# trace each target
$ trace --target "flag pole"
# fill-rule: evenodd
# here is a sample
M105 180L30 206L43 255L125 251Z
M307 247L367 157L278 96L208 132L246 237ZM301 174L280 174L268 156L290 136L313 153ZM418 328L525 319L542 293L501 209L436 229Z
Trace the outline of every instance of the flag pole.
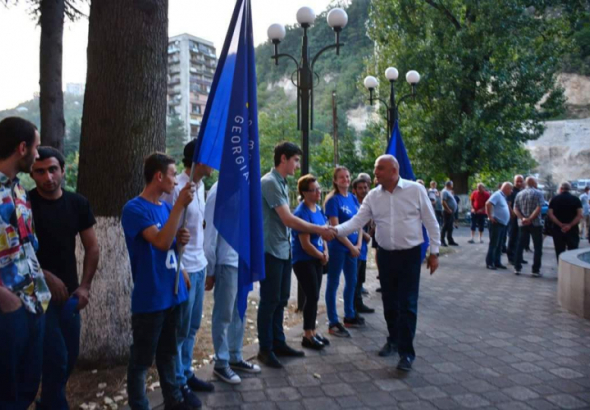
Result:
M181 262L184 252L184 246L177 243L178 256L177 263L177 269L175 281L175 296L178 295L179 284L179 280L181 267ZM180 229L184 229L186 226L186 221L188 209L188 205L184 208L181 227ZM189 179L189 183L192 183L193 181L195 167L195 163L193 161L192 164Z

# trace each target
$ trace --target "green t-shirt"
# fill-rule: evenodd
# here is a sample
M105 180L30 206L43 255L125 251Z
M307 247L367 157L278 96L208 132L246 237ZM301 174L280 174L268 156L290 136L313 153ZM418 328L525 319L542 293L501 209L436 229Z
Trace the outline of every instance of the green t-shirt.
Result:
M262 177L261 182L263 217L263 223L264 243L265 253L269 253L279 259L288 260L290 256L290 250L289 229L281 220L275 208L289 203L287 181L273 168L271 171Z

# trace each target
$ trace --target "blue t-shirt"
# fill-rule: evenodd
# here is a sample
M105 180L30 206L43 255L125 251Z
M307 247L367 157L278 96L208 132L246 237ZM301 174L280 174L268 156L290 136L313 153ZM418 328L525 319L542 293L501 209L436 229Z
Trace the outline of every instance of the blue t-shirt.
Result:
M320 207L316 204L316 211L312 212L302 201L295 210L293 214L299 218L309 223L316 225L324 226L327 221ZM299 232L292 230L292 262L293 264L299 261L314 260L315 258L305 252L298 237ZM324 243L322 237L316 234L310 234L310 241L313 246L321 252L324 250Z
M336 216L338 219L338 223L341 224L351 219L355 215L357 214L359 207L359 203L356 197L350 193L345 197L339 193L335 193L333 197L329 199L325 205L325 212L328 218ZM329 250L333 250L344 251L350 253L347 247L338 240L335 239L329 242ZM349 241L355 246L356 246L358 239L358 232L354 232L348 236Z
M124 206L121 220L131 264L133 284L131 313L145 313L163 310L179 304L187 299L187 292L184 280L180 278L178 295L174 296L174 289L178 259L176 249L176 241L174 241L170 249L165 252L157 249L143 238L142 233L146 228L154 225L161 230L169 218L171 207L168 203L164 202L159 205L154 204L138 196L130 201Z
M510 219L510 210L505 196L502 191L496 191L490 198L488 201L493 204L493 216L497 221L499 223L503 225L507 225Z

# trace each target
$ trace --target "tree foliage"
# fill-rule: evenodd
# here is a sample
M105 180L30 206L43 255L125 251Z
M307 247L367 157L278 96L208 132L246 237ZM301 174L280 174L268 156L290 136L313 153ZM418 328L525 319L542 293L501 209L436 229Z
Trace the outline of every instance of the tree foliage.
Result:
M555 86L555 76L559 66L559 57L565 51L564 33L567 23L565 17L545 15L550 1L520 0L506 0L499 2L483 2L471 0L451 0L443 2L436 0L373 0L370 14L369 33L377 48L374 60L381 73L388 65L396 65L402 74L413 68L422 72L418 103L401 107L401 127L412 157L420 159L420 166L428 175L441 171L455 180L456 189L461 193L466 192L468 176L482 171L514 168L529 158L522 147L525 141L538 138L544 130L543 121L559 113L563 107L563 92Z

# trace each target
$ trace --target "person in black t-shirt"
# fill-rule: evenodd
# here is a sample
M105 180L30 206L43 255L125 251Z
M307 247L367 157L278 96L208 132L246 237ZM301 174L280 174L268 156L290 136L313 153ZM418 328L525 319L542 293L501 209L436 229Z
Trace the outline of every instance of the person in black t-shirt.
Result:
M554 224L552 233L554 242L557 259L559 260L559 255L566 250L578 249L579 243L579 232L578 225L582 217L582 204L580 199L570 193L571 185L567 182L563 182L560 187L560 194L553 198L549 205L548 216Z
M63 190L61 185L65 174L65 163L63 155L52 147L38 147L39 156L33 165L31 175L37 186L29 193L39 245L37 256L40 264L43 269L52 298L46 314L42 375L42 390L37 409L68 409L68 404L65 395L65 388L78 356L81 325L79 311L85 308L88 302L91 283L97 267L99 256L99 250L94 228L95 220L87 199L77 194ZM83 266L82 281L78 280L75 252L76 237L78 233L85 251Z

